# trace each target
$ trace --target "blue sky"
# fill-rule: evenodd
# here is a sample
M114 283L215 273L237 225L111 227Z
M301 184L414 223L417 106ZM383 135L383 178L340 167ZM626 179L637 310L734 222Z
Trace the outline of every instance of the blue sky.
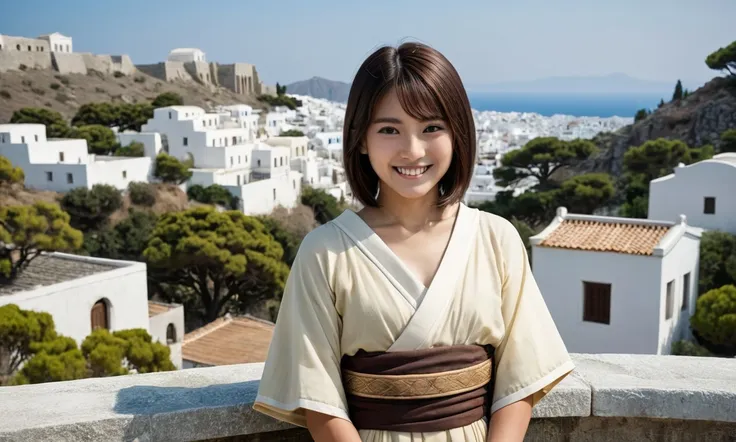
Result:
M695 88L717 74L705 67L704 58L710 52L736 39L733 19L736 15L736 0L503 0L412 1L238 0L127 0L123 1L61 0L4 0L0 17L0 34L31 37L56 31L74 37L74 51L107 54L129 54L136 64L161 62L174 47L198 47L206 52L208 61L254 63L266 83L286 83L318 76L349 82L360 63L371 51L383 44L396 44L406 39L423 41L442 51L454 64L467 84L481 84L555 76L602 75L618 72L645 79L673 83L681 77L686 87Z

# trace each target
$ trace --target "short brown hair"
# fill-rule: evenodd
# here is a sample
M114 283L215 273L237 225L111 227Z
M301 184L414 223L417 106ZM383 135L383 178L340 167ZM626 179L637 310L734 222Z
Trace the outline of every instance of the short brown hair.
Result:
M402 108L415 119L431 119L440 117L449 123L453 140L453 154L449 169L440 181L440 186L443 190L438 202L440 207L460 201L469 186L472 177L476 153L476 137L474 121L468 98L459 75L450 62L438 51L424 44L413 42L403 44L396 48L388 46L382 47L369 56L360 67L352 84L346 110L343 132L343 161L347 180L355 197L366 206L377 206L376 197L379 179L372 167L367 155L361 154L361 147L365 140L367 130L372 121L375 104L390 90L395 89Z

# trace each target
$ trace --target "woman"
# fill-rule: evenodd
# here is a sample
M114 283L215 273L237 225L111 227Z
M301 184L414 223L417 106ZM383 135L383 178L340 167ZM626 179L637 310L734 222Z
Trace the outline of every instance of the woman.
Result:
M344 165L350 189L365 207L357 213L349 210L311 232L304 240L291 268L254 409L279 419L308 428L315 441L523 441L533 405L574 368L531 273L524 245L513 225L502 218L467 207L461 200L471 180L476 155L474 122L466 92L455 69L441 53L422 44L406 43L397 48L383 47L368 57L357 72L350 91L344 126Z

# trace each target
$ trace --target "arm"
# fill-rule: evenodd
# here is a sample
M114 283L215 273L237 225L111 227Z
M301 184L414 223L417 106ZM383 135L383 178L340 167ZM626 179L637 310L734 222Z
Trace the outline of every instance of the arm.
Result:
M360 442L361 440L357 431L351 422L347 420L308 410L307 409L306 414L307 427L313 439L317 442Z
M511 404L496 411L491 416L487 439L488 442L523 442L531 418L532 408L532 400L531 396Z

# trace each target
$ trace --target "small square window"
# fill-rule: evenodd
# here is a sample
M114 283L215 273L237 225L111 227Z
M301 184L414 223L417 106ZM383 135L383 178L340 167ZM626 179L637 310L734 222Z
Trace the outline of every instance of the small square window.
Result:
M705 197L704 200L704 214L715 214L716 212L716 201L715 197Z
M47 171L46 173L46 177L47 181L52 182L53 180L53 173L51 171Z
M123 170L122 172L122 176L123 178L127 178L127 171Z
M65 152L59 152L59 161L62 162L63 162L65 158L64 153Z
M36 133L34 136L35 141L37 142L39 141L38 136Z
M595 322L605 324L610 324L611 298L611 284L588 282L583 281L584 292L583 307L583 321L590 322Z
M69 184L73 184L73 175L72 173L67 173L66 175L68 185Z
M188 139L187 137L183 137L183 144L184 146L188 146Z
M273 189L273 198L275 202L276 199L276 189Z

